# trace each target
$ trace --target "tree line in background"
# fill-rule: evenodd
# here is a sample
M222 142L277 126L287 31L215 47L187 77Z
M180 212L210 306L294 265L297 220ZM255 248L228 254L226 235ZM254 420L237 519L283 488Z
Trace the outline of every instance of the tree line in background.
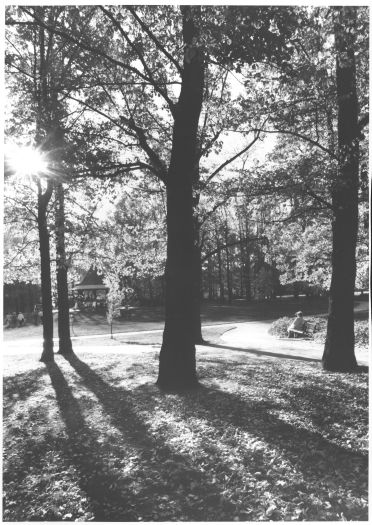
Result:
M355 279L359 288L365 288L368 272L368 136L368 10L362 7L305 8L301 7L165 6L19 6L6 9L6 78L8 94L5 132L8 144L32 145L44 155L46 168L38 173L15 173L10 148L6 160L5 205L5 281L40 280L42 287L44 344L42 360L53 360L52 286L55 281L58 296L60 353L72 353L68 319L68 275L94 264L117 288L136 288L154 299L158 282L165 299L165 327L160 357L158 384L165 388L188 387L197 384L195 344L202 341L200 311L202 291L211 299L230 300L238 295L250 299L272 296L280 278L283 283L303 282L329 292L329 317L323 364L329 370L355 370L353 307ZM260 149L269 147L270 152L263 157Z

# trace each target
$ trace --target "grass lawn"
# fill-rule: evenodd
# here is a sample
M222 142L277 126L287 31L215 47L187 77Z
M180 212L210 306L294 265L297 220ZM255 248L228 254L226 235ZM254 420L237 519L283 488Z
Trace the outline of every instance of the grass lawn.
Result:
M312 298L300 297L296 299L291 297L285 297L270 301L258 301L248 302L235 299L231 305L226 304L222 305L204 302L202 306L202 313L201 317L203 325L236 322L240 322L260 320L271 320L288 315L293 317L296 311L303 310L305 315L325 315L328 308L328 298ZM164 310L160 307L141 307L134 311L129 319L121 318L114 319L113 332L117 333L139 331L155 330L164 328ZM110 330L104 312L96 313L82 311L76 314L71 333L74 336L109 334ZM34 326L31 320L23 327L4 330L4 341L10 341L21 339L42 337L42 326ZM355 319L368 319L368 299L355 299ZM139 339L147 341L146 337L131 336L129 340L133 341ZM58 333L57 319L55 315L54 333L56 337ZM362 310L358 311L361 306Z
M198 350L198 372L202 386L198 390L181 394L164 394L155 385L158 363L158 349L148 350L138 345L133 353L93 353L85 346L78 349L79 355L68 361L57 355L55 363L47 366L38 362L36 354L4 356L4 501L3 520L8 521L90 521L170 521L367 520L367 485L368 411L367 374L337 374L323 372L318 364L225 351L210 347Z

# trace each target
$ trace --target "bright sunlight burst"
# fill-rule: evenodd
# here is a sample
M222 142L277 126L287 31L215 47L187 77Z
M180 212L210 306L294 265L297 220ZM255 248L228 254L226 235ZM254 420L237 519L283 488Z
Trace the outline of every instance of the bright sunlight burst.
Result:
M39 150L30 146L10 146L6 154L6 158L10 169L14 172L15 176L21 177L35 175L40 175L46 172L48 164L46 159L42 152Z

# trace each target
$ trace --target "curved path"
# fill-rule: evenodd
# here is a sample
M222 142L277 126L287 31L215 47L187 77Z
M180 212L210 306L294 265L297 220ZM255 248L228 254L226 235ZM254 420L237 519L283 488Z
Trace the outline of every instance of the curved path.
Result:
M254 355L268 356L275 358L285 358L316 362L320 361L323 353L323 345L315 342L301 339L277 339L267 333L272 321L249 321L251 322L225 323L203 326L208 327L214 326L218 327L225 326L227 330L219 337L221 342L198 346L210 352L216 351L220 354L226 351L240 351ZM92 352L102 352L103 347L105 352L119 353L151 351L158 350L160 345L150 344L119 343L115 341L111 341L108 334L99 335L72 337L79 343L75 346L77 351ZM3 355L11 355L25 353L40 353L42 342L41 338L33 338L8 341L3 341ZM367 350L356 349L356 356L359 365L369 365L369 355ZM131 332L115 333L115 337L120 335L131 336L157 333L161 334L162 330L135 331ZM87 342L91 339L101 339L100 344Z
M308 340L298 338L294 339L287 338L283 339L275 338L267 333L271 323L269 320L264 322L249 322L237 324L233 327L225 332L221 337L222 345L211 345L228 349L238 349L257 354L263 354L275 357L281 357L311 361L320 361L323 353L323 344ZM357 359L359 365L368 365L369 361L369 355L367 350L361 350L357 348L355 352Z

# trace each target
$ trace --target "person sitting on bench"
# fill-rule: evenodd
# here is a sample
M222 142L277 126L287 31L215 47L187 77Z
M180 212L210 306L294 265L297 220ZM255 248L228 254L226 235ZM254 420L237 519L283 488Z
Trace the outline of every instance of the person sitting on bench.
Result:
M291 338L297 337L299 335L303 336L305 333L306 327L306 323L304 319L303 320L303 315L301 311L300 311L295 314L296 318L294 320L288 328L288 336Z

